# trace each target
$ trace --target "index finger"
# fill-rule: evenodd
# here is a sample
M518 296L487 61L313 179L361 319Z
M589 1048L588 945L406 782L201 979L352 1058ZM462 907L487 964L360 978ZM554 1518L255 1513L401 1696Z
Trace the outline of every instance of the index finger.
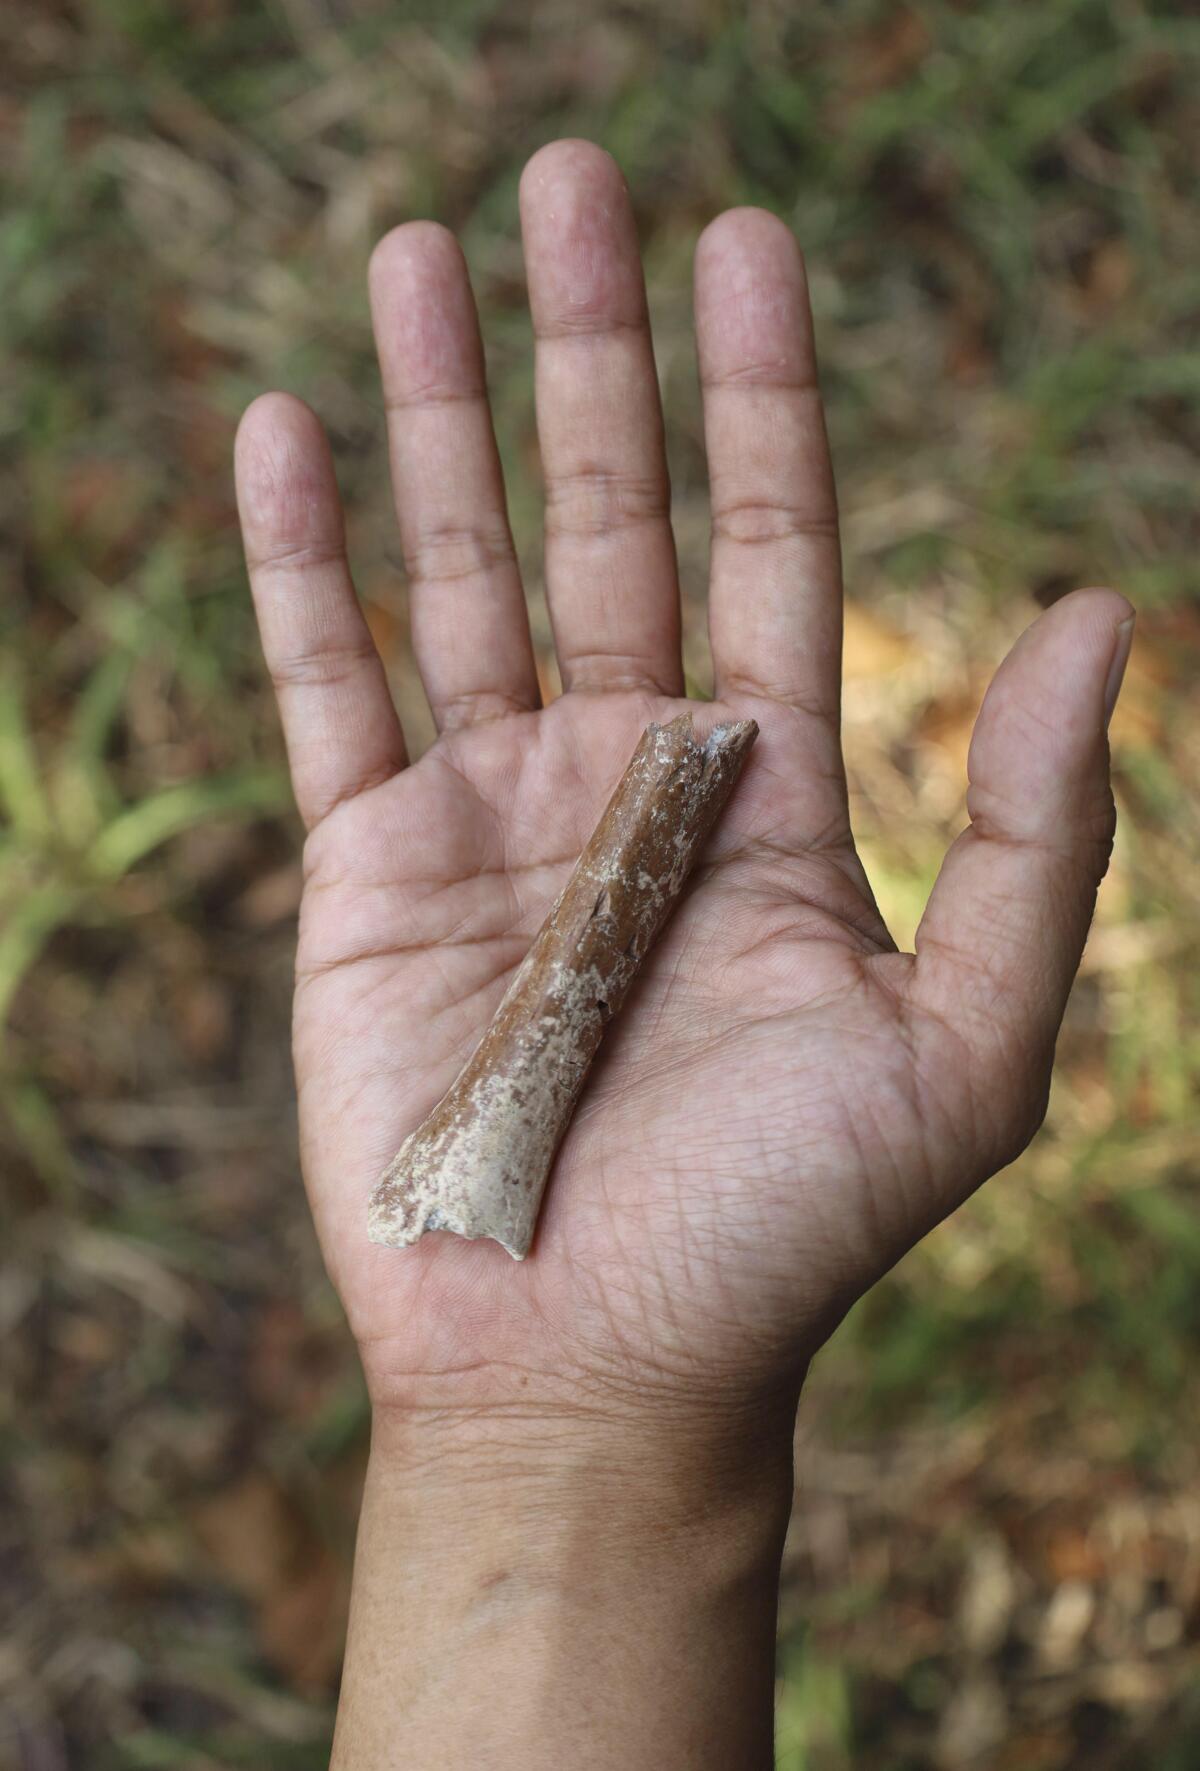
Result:
M805 734L834 776L840 775L839 719L841 632L841 579L837 508L816 369L805 268L793 234L779 219L760 209L738 209L718 217L700 238L695 261L695 312L712 508L710 632L717 695L773 700L807 717L813 729Z

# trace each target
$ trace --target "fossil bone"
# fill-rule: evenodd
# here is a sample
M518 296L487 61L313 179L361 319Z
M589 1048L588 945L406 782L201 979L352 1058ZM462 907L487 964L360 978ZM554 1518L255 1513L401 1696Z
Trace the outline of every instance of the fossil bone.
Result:
M446 1094L402 1145L369 1200L368 1233L373 1242L404 1247L435 1228L496 1240L517 1260L527 1254L548 1175L601 1039L678 895L737 778L759 728L751 719L718 725L703 743L695 740L690 713L663 726L649 725L564 889L535 938L479 1044Z

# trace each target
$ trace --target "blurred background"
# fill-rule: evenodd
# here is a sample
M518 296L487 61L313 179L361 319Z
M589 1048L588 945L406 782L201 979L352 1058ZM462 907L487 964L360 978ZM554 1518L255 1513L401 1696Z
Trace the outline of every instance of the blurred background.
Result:
M0 1763L36 1771L325 1765L368 1416L350 1345L316 1255L296 1166L287 1028L300 840L243 585L229 474L233 424L253 393L280 386L308 397L333 432L360 591L418 747L430 730L410 664L363 280L372 241L398 219L433 214L461 232L479 296L517 537L536 602L540 571L538 470L515 186L526 155L555 134L587 134L613 150L629 178L644 243L667 413L692 677L704 683L705 477L690 331L690 260L697 230L723 205L760 202L787 217L807 252L844 514L848 593L846 732L856 826L881 903L905 945L963 806L967 737L989 671L1036 609L1081 583L1113 582L1140 606L1138 637L1113 736L1121 834L1063 1036L1048 1124L1032 1149L866 1299L818 1362L800 1419L800 1501L787 1554L779 1676L782 1771L1193 1770L1200 1761L1200 700L1195 448L1200 437L1199 21L1183 7L1116 0L612 4L447 0L434 11L375 0L7 0L0 23L0 328L5 364L0 402L0 1146L6 1218L2 1263ZM548 694L555 682L540 601L535 618Z

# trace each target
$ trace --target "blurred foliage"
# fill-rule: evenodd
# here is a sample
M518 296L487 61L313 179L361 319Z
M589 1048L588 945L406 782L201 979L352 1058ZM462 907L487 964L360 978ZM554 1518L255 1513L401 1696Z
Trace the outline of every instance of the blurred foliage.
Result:
M462 233L483 312L498 424L548 685L554 680L540 590L537 460L514 187L525 157L556 133L588 134L616 152L631 184L646 254L668 424L692 677L703 683L704 466L689 326L690 255L698 228L721 206L762 202L789 219L807 251L845 519L848 590L846 722L856 830L897 938L908 942L946 842L960 824L969 726L993 662L1034 611L1077 583L1114 581L1140 605L1139 633L1113 738L1123 825L1064 1037L1048 1126L1031 1151L866 1299L820 1361L802 1415L780 1658L779 1762L784 1771L1189 1767L1200 1762L1200 1516L1195 1497L1200 1339L1200 967L1200 602L1194 466L1200 423L1196 178L1200 25L1166 0L960 0L573 6L452 0L435 10L371 0L11 0L0 22L0 452L0 1008L0 1147L9 1233L0 1274L0 1323L9 1338L0 1427L6 1620L0 1757L30 1767L316 1767L325 1763L366 1422L361 1386L314 1250L296 1170L285 1028L299 845L249 617L233 520L228 451L239 408L267 385L304 393L334 433L361 593L417 745L430 730L408 658L363 281L370 244L394 220L432 213Z

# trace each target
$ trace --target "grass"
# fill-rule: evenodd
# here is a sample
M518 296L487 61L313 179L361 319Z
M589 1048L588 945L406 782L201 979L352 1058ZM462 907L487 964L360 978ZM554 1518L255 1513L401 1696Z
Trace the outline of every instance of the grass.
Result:
M762 202L788 218L807 250L844 512L848 587L846 730L857 831L881 901L904 942L961 813L966 738L989 669L1036 608L1078 583L1113 581L1139 604L1139 635L1113 736L1122 832L1064 1034L1049 1123L1032 1150L863 1302L819 1363L804 1410L779 1659L782 1769L1188 1765L1196 1759L1200 1541L1192 1493L1200 1361L1198 603L1194 460L1200 429L1194 153L1200 29L1169 4L842 4L575 8L454 2L436 12L363 0L16 2L0 25L0 345L8 367L0 413L0 1010L0 1150L10 1231L0 1275L0 1316L12 1349L0 1423L9 1642L0 1677L16 1762L125 1768L324 1763L366 1416L360 1385L313 1247L295 1169L285 1028L299 849L234 535L228 449L239 409L264 386L291 387L320 408L335 438L360 590L418 744L430 730L408 658L363 283L371 242L398 218L433 213L462 233L483 311L501 444L543 653L538 488L514 185L527 153L560 132L594 136L622 160L639 211L667 412L691 674L703 683L704 467L690 337L689 262L696 231L721 206Z

